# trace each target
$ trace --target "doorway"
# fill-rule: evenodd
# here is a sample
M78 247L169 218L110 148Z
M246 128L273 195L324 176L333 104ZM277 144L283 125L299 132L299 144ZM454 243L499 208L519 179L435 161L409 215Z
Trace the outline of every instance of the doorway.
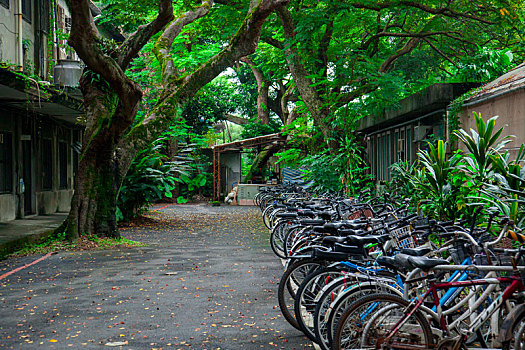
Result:
M33 197L32 164L32 140L22 140L22 168L23 166L22 175L25 189L24 194L24 215L30 215L35 213L33 207Z

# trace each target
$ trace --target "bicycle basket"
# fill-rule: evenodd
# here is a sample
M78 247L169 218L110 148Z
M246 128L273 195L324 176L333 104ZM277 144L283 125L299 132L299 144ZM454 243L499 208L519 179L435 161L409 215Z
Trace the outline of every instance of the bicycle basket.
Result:
M409 225L407 225L390 231L391 236L395 245L398 249L407 248L416 248L417 246L415 241L411 234L411 229Z

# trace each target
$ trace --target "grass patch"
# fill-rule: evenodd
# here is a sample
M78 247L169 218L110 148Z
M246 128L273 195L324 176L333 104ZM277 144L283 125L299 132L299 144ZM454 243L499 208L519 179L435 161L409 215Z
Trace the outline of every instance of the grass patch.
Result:
M23 248L9 255L9 257L18 257L41 254L46 254L51 252L68 251L104 250L105 249L121 248L142 247L147 246L146 244L134 241L124 238L114 239L116 238L103 238L96 236L83 236L72 242L52 237L47 238L44 242L28 244Z

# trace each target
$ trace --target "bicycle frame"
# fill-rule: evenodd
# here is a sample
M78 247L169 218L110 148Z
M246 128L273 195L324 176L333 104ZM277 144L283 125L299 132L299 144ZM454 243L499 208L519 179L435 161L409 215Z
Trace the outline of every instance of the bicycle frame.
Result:
M445 320L445 316L442 311L438 294L438 290L447 290L451 288L458 287L462 288L465 287L489 285L499 285L503 283L510 283L510 285L503 290L488 307L483 310L474 320L466 332L461 336L464 342L470 335L478 330L482 325L486 321L517 291L523 291L525 288L519 276L488 278L466 281L444 282L436 283L431 280L429 290L420 298L418 298L413 307L409 308L384 339L385 343L389 341L415 312L421 307L424 301L428 296L432 295L433 302L437 310L441 329L446 335L450 335L450 330ZM485 291L481 297L476 301L474 310L491 295ZM461 316L465 318L468 317L469 313Z

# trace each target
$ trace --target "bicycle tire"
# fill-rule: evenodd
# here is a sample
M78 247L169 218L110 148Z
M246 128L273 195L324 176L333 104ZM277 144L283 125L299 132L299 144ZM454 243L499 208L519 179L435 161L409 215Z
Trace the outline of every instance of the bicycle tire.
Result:
M270 243L272 250L279 258L286 259L287 257L284 246L284 240L283 236L285 236L288 225L287 221L280 221L272 230L270 237Z
M333 306L334 301L341 295L346 295L346 300L349 301L353 300L354 301L368 294L376 294L378 290L381 290L381 283L377 283L372 281L366 282L360 282L354 279L350 279L345 276L339 280L334 281L333 284L326 289L317 301L316 308L314 312L314 330L317 342L321 349L326 350L330 349L330 343L333 336L328 336L329 331L333 334L332 330L328 328L328 322Z
M347 308L343 314L337 325L332 345L332 349L354 348L371 348L375 349L385 345L380 343L384 336L389 334L392 326L396 324L399 318L405 316L405 310L409 307L410 302L398 296L390 294L379 293L365 296L359 299ZM410 338L410 343L401 343L406 346L420 344L426 346L426 348L432 348L433 344L433 335L428 321L424 314L419 310L415 310L408 320L400 326L400 331L393 337L396 340L402 339L403 336Z
M315 309L315 300L321 290L329 283L339 277L344 273L342 267L332 266L334 267L329 267L318 269L308 275L301 284L294 299L294 314L300 328L307 337L312 341L317 342L313 326L313 316Z
M388 292L389 293L396 294L401 297L403 293L392 287L382 281L365 282L366 280L355 284L356 290L349 288L339 295L337 297L330 306L330 312L326 318L327 342L332 345L336 327L345 310L353 303L364 296L362 294L375 294ZM395 282L394 277L391 282Z
M296 292L305 276L310 272L317 268L320 268L324 266L324 262L320 260L312 258L307 258L305 259L297 260L289 266L281 278L278 287L278 301L281 312L287 321L295 328L301 330L292 312L293 304Z
M525 350L525 313L522 313L516 320L513 324L512 327L513 336L511 340L506 341L502 343L502 350Z

